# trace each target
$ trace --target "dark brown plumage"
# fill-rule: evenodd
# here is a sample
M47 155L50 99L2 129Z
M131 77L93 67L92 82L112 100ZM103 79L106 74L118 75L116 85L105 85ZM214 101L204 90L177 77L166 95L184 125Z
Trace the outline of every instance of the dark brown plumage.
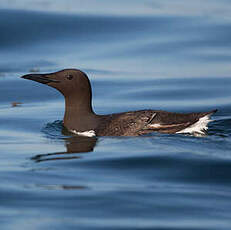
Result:
M73 69L65 69L54 73L46 74L30 74L22 76L23 78L46 84L60 91L65 96L65 113L63 121L65 127L69 130L78 133L93 130L97 136L136 136L146 134L151 132L172 133L177 133L189 127L198 122L200 118L211 115L218 110L214 110L209 112L205 112L182 114L156 110L144 110L127 112L107 115L98 115L94 113L91 103L92 101L92 94L90 82L86 74L79 70Z

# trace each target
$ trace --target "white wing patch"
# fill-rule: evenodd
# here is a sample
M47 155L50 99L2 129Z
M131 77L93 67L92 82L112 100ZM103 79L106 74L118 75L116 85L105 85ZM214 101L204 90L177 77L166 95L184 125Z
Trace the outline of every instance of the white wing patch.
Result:
M94 130L85 131L81 132L79 132L75 130L70 130L71 132L80 136L91 137L97 136L96 135Z
M148 126L151 128L158 128L163 127L161 125L156 123L157 124L149 124Z
M196 133L200 134L204 134L203 130L204 131L208 129L208 126L207 126L209 122L213 120L210 120L210 116L208 115L205 116L200 118L197 122L186 128L180 131L176 132L177 133L188 133L192 134Z

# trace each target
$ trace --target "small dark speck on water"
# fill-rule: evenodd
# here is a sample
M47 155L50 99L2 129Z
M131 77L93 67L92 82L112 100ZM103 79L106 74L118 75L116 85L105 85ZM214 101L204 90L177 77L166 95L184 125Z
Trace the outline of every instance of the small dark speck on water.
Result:
M11 106L14 107L21 106L23 104L20 102L11 102Z

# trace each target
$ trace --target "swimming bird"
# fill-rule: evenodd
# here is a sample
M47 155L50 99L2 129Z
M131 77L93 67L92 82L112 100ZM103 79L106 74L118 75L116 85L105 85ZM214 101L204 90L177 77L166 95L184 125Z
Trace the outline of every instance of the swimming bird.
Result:
M158 110L145 110L133 111L103 115L99 115L94 112L92 108L92 94L91 85L87 75L79 69L65 69L57 72L44 74L29 74L22 76L22 78L32 80L52 87L62 93L65 99L65 112L63 120L63 125L71 132L79 135L88 136L137 136L147 134L153 132L167 133L171 134L176 133L193 133L203 134L206 129L207 131L207 124L211 121L210 116L218 110L213 110L208 112L184 113L177 113Z

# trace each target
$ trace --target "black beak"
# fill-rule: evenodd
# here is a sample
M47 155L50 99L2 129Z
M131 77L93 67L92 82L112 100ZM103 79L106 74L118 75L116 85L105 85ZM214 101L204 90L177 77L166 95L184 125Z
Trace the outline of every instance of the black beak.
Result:
M60 81L53 79L52 79L45 74L28 74L21 77L22 78L35 81L43 84L54 83L59 83Z

